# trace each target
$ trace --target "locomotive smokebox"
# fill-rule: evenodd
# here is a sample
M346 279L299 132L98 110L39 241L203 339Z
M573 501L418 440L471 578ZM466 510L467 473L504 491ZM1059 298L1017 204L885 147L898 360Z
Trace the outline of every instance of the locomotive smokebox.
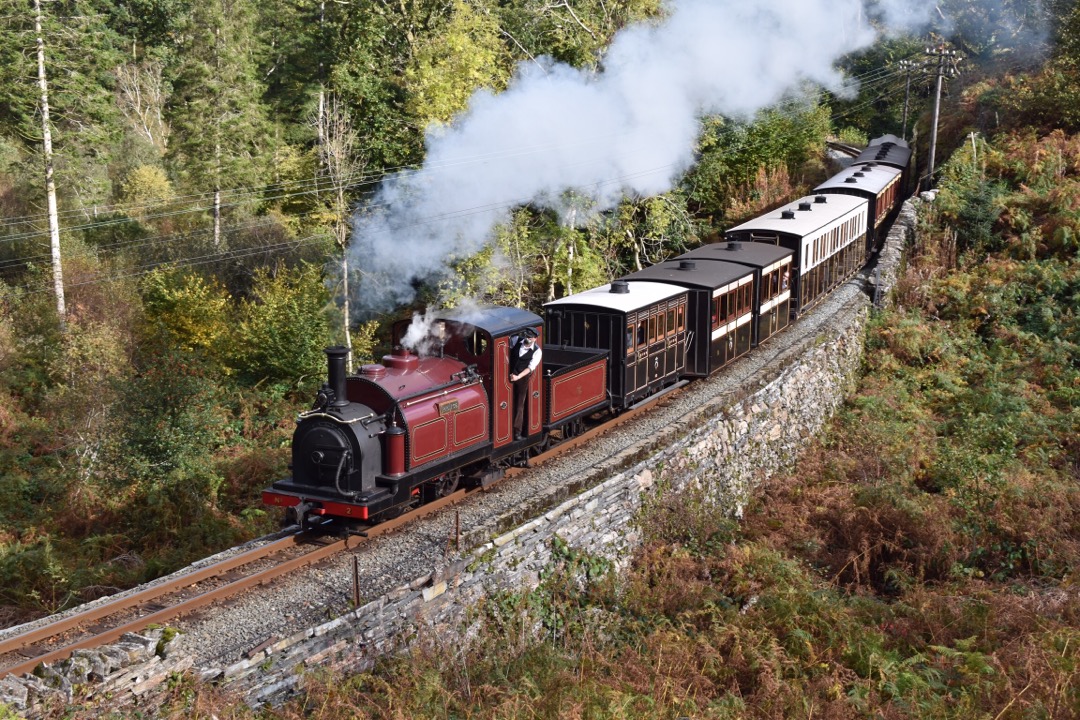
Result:
M349 402L346 396L345 384L346 374L346 359L350 349L343 346L335 346L324 349L328 362L328 383L334 395L334 400L329 406L337 408L348 406Z

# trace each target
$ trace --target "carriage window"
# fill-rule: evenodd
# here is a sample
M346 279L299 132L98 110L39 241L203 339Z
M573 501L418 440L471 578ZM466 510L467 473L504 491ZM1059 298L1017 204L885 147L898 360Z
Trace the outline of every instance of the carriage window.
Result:
M657 317L657 340L663 340L666 334L666 319L664 314L660 313Z
M711 314L711 326L714 331L719 328L721 316L721 297L717 296L712 299Z
M585 317L584 331L585 329L584 347L589 348L599 348L598 330L599 318L598 314L587 314Z
M650 344L656 340L657 336L656 318L657 317L653 316L649 318L648 325L648 337Z
M646 341L646 320L641 320L638 326L637 335L637 344L640 345L644 344Z
M675 309L670 309L667 314L667 325L669 332L673 333L677 332L676 328L675 313Z
M748 283L738 288L738 302L739 306L738 311L738 315L743 315L750 311L752 307L752 285Z
M685 329L684 314L684 306L680 305L677 309L677 327L680 332Z
M634 341L634 332L632 323L628 323L626 329L626 351L627 355L633 354L635 348Z

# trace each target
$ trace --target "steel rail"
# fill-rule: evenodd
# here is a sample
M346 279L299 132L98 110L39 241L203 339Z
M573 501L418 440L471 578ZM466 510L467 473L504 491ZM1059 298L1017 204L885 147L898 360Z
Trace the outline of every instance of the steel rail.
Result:
M118 626L86 637L60 648L45 652L23 662L0 669L0 678L31 672L41 663L54 662L68 658L77 650L98 647L118 640L126 633L139 631L150 625L159 624L193 612L314 563L432 513L465 497L470 491L458 491L369 529L358 535L352 535L271 567ZM0 646L0 651L11 652L22 650L36 642L53 637L82 625L134 608L149 601L223 574L228 571L296 545L298 534L256 549L121 599L11 638Z
M186 587L212 578L234 569L295 546L298 535L292 535L269 544L245 552L191 573L187 573L132 594L106 602L101 605L24 633L18 634L0 642L0 654L14 652L82 625L94 622L108 616L146 603L163 595L179 591Z

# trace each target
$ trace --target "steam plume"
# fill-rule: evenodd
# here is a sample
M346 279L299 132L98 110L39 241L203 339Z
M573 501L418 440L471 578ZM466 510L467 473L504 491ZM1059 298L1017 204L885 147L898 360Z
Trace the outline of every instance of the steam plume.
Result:
M647 196L664 192L690 167L701 115L718 113L745 119L809 82L840 91L844 83L833 65L841 56L872 44L876 36L861 0L677 0L661 23L640 24L621 30L606 53L601 71L591 73L547 60L520 65L509 88L499 95L477 91L464 114L448 128L429 133L425 166L384 181L370 210L358 218L353 240L353 264L364 272L361 303L370 313L413 298L413 281L441 275L449 258L467 256L484 247L495 224L508 220L512 206L528 203L559 209L559 196L570 187L592 198L598 211L612 207L624 196ZM887 18L908 23L924 21L926 3L915 0L890 0L877 4Z

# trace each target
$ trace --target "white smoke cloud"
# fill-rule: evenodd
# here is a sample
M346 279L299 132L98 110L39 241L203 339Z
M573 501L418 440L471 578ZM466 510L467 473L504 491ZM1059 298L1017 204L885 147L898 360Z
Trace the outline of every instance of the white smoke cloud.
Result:
M947 31L949 23L944 17L936 3L932 2L925 2L919 3L908 0L870 0L869 5L870 11L878 17L888 32L893 33L913 32L923 30L933 26L937 28L939 32Z
M469 256L488 243L493 226L509 219L512 207L527 203L559 209L559 196L570 188L593 199L596 211L613 207L625 196L648 196L664 192L690 167L701 115L719 113L745 119L810 82L840 92L844 82L834 66L839 57L870 45L876 38L861 0L677 0L661 22L635 25L620 32L606 53L600 72L583 71L547 60L520 65L508 89L497 96L485 91L476 92L466 112L449 127L428 134L425 166L384 181L370 209L357 218L352 245L355 265L363 272L360 302L369 312L412 299L414 281L444 274L448 258ZM919 22L921 14L903 9L926 6L916 0L886 0L887 11L894 22Z

